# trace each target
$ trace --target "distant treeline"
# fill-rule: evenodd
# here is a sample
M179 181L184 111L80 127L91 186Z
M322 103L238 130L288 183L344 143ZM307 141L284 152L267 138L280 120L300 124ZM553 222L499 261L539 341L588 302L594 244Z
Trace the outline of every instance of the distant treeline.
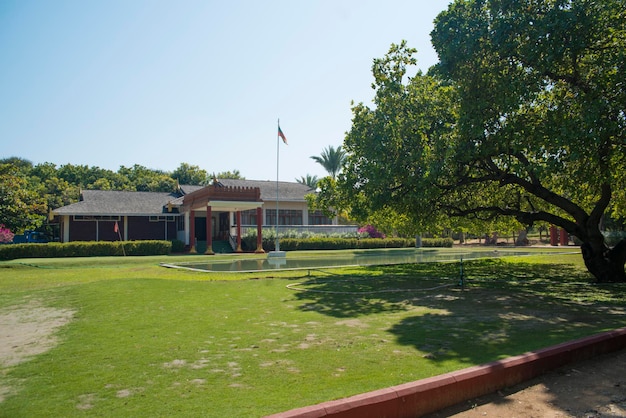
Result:
M66 164L58 166L52 163L34 164L28 160L17 157L0 159L0 223L14 232L20 232L25 229L35 229L44 225L49 211L79 201L80 189L167 192L174 192L179 184L206 185L215 177L243 179L238 170L211 174L198 166L182 163L172 172L148 168L137 164L131 167L121 166L116 172L94 166Z

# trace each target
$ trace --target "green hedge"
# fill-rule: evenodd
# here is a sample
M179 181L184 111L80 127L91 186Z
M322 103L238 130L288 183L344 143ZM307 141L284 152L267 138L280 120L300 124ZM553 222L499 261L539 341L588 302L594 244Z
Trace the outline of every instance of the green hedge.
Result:
M415 239L399 238L361 238L363 239L352 238L314 237L301 239L295 238L282 238L280 241L280 249L285 251L308 250L329 250L352 249L400 248L407 248L415 246ZM422 238L422 247L452 247L454 241L450 238ZM274 238L264 238L262 243L264 251L273 251L275 248ZM248 237L243 248L248 251L254 250L256 245L256 237L250 238Z
M30 243L24 244L9 244L0 246L0 260L7 260L25 258L46 258L69 257L108 256L121 256L125 254L132 256L157 255L165 255L171 253L172 241L148 240L137 241L113 242L103 241L95 242L91 241L85 242L34 244Z
M454 242L452 238L422 238L422 247L443 247L450 248L453 246L453 242Z
M0 260L8 260L26 258L88 257L93 256L121 256L125 254L131 256L158 255L167 255L173 251L180 252L183 246L180 241L145 240L141 241L110 242L106 241L35 244L12 244L0 245ZM302 239L292 238L284 238L280 240L280 248L285 251L308 250L372 249L381 248L407 248L415 246L415 240L404 238L361 238L351 238L315 237ZM452 238L423 238L422 247L452 247L453 242ZM244 240L244 250L253 252L256 248L256 237ZM276 248L273 238L264 238L262 248L266 251L272 251Z

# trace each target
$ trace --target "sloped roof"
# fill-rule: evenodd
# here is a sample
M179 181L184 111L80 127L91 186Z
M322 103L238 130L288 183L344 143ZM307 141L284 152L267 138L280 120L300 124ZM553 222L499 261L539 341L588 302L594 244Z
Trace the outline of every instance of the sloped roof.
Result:
M180 196L174 193L142 192L122 191L83 190L81 194L81 201L53 210L54 215L83 215L87 216L102 215L129 216L143 216L156 215L167 213L166 204Z
M182 205L183 196L202 189L207 186L185 185L180 185L180 193L173 193L89 190L82 190L81 201L53 210L54 215L77 215L90 216L101 215L124 216L147 216L167 213L166 207L169 202L175 207ZM225 180L218 180L218 184L227 187L259 188L262 201L276 201L277 189L277 182L271 181L223 179ZM278 191L279 201L304 202L306 194L315 193L315 190L303 184L290 182L278 182Z
M260 188L261 198L264 201L276 201L277 191L277 182L275 181L246 180L228 179L221 180L218 180L218 183L227 187L245 187ZM278 182L278 193L279 201L289 201L304 202L306 193L307 194L315 193L315 190L306 185L292 182Z
M180 191L181 189L182 194L187 195L198 190L203 188L207 186L191 185L179 185Z

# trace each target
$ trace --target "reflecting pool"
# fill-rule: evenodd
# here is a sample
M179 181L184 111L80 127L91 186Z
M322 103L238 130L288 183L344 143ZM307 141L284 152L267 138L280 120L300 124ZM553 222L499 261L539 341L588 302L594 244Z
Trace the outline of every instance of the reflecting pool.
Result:
M196 271L217 272L253 272L279 270L321 269L339 267L387 265L417 263L440 262L488 258L564 253L562 251L558 252L539 249L493 248L412 248L408 249L385 249L361 250L348 253L341 252L337 255L325 252L318 255L300 256L288 254L285 258L274 257L268 258L245 258L245 254L232 259L224 260L192 262L161 264L165 267L187 269ZM572 252L571 248L566 252Z

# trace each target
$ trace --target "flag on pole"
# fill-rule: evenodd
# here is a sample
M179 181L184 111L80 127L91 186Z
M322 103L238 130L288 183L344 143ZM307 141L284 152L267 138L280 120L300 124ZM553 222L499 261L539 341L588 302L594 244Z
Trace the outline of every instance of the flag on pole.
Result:
M280 127L279 125L278 128L278 136L281 137L284 143L288 145L287 140L285 136Z
M114 231L115 233L119 233L119 230L118 223L116 220L114 226Z

